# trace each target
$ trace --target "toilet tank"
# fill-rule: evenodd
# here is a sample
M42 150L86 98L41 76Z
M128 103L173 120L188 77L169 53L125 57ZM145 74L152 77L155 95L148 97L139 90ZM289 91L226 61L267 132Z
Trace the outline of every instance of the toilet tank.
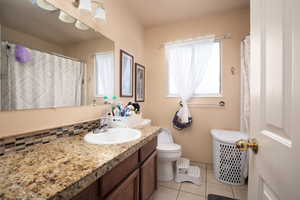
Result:
M164 128L162 128L161 131L158 136L158 144L173 144L174 142L172 135L171 130Z

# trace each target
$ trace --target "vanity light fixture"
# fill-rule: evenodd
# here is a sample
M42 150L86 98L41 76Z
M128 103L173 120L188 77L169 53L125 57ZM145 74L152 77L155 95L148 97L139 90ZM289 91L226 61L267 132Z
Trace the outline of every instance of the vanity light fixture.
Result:
M87 30L90 28L88 26L78 20L77 20L75 24L75 27L80 30Z
M67 23L73 23L77 20L75 18L71 16L64 12L65 11L60 10L59 19L64 22Z
M41 8L45 10L52 11L58 10L57 9L57 8L46 1L44 0L34 0L36 1L32 1L34 2Z
M74 23L75 27L80 30L88 30L89 28L88 26L78 20L77 20L72 16L61 10L60 10L45 0L32 0L32 3L45 10L50 11L54 11L59 10L59 14L58 18L63 22L68 23ZM89 6L91 11L91 0L75 0L73 4L77 3L78 4L77 7L84 10L89 10Z
M96 8L94 17L97 19L101 20L106 21L106 12L104 6L104 0L74 0L73 3L73 5L77 8L81 10L88 11L92 13L92 4L96 4L97 7Z

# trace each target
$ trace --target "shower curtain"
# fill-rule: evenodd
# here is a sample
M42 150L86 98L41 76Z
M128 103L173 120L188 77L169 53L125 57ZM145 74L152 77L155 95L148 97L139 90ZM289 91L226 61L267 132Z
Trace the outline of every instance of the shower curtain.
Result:
M240 126L241 131L249 134L250 128L250 93L249 80L250 50L250 36L246 36L244 40L241 43L241 101Z
M250 84L249 80L250 56L250 36L246 36L244 40L241 43L241 103L240 124L240 130L245 133L249 134L250 128ZM246 178L248 175L248 153L245 159L246 159L242 167L243 175Z
M76 106L81 105L81 100L82 84L84 64L81 62L43 52L29 49L32 58L29 62L23 63L18 62L15 57L15 49L16 45L12 44L9 44L9 50L7 47L8 43L2 43L3 51L1 52L6 52L6 58L1 68L2 73L1 82L1 109L4 110L29 109L68 106Z

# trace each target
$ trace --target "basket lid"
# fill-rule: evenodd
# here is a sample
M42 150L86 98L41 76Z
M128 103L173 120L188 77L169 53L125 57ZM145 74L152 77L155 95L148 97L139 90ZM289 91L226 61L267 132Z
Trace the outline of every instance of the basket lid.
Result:
M212 129L211 132L212 137L217 140L232 144L233 144L237 141L241 139L248 140L249 138L249 136L244 132L236 131L226 130L216 129Z

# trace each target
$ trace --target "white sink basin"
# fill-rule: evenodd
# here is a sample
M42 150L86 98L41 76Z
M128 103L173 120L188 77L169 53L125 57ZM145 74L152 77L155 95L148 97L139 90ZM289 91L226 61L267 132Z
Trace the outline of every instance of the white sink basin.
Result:
M119 144L128 142L136 140L140 138L141 136L141 132L138 130L133 129L129 128L111 128L104 132L100 132L95 134L91 132L86 135L85 134L84 140L89 143L92 144L96 144L100 145L105 144Z

